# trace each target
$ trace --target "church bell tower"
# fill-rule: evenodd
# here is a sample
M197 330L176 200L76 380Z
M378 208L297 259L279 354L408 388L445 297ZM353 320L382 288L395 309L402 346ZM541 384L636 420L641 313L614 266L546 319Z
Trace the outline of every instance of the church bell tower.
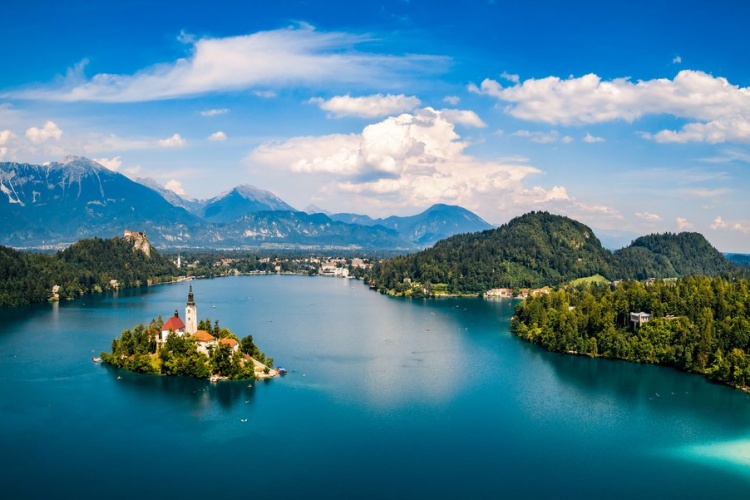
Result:
M197 330L197 308L195 303L192 289L192 285L190 285L187 304L185 311L185 330L186 334L191 335L195 334Z

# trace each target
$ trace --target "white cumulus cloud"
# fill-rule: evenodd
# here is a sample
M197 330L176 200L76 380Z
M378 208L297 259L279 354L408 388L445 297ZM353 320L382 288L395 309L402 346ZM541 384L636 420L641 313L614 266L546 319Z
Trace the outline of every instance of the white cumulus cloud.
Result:
M583 142L590 143L596 143L605 142L605 139L601 137L594 136L589 133L588 133L582 138Z
M361 139L359 135L354 134L348 135L335 134L321 137L306 136L293 138L281 143L261 145L252 152L249 158L252 162L272 165L298 172L317 173L321 172L345 175L351 175L359 172L358 156Z
M177 132L170 137L162 140L158 140L157 144L161 147L173 148L185 146L186 142Z
M440 202L455 204L494 214L501 212L517 215L520 206L536 209L552 207L574 214L593 214L598 217L615 218L620 215L606 206L583 204L569 194L564 186L544 187L527 185L528 178L541 171L526 163L526 158L510 157L493 161L482 160L465 153L469 144L458 135L450 113L430 108L422 108L367 125L360 134L336 134L318 137L310 136L293 138L283 142L258 146L245 160L255 168L273 167L283 170L308 173L311 179L325 179L319 197L357 199L354 209L371 213L393 213L395 208L425 206Z
M469 110L449 109L442 109L440 111L443 117L448 121L454 124L480 128L486 127L486 123L473 111Z
M28 128L25 133L25 137L32 143L37 144L43 143L49 139L60 140L63 133L59 126L52 121L47 121L42 128L34 127Z
M691 222L687 219L683 217L676 217L676 223L678 230L682 231L686 230L691 229L694 227L693 223Z
M710 225L711 229L715 230L719 229L723 229L727 227L727 223L723 220L721 216L717 216Z
M115 171L119 170L122 165L122 161L120 155L112 158L94 158L93 160L106 168L110 170Z
M711 144L729 142L750 142L750 113L746 116L731 116L710 121L706 123L691 123L684 125L680 131L664 130L652 135L645 133L645 137L659 142L668 143L706 142Z
M165 184L165 188L181 196L188 196L181 182L175 179L172 179Z
M187 57L145 68L133 74L98 74L88 79L83 77L81 69L58 84L12 92L5 95L18 98L66 101L137 102L193 96L214 92L267 89L271 85L313 85L330 87L330 84L362 84L382 87L385 82L401 82L413 74L423 74L441 71L446 67L447 58L427 55L412 55L396 56L364 52L355 48L371 39L367 36L338 32L320 32L308 25L222 38L204 38L182 37L183 42L191 45L192 53Z
M648 212L639 212L635 214L638 218L639 218L649 222L657 222L662 220L662 217L657 214L652 213Z
M320 98L313 98L308 101L317 105L332 116L336 117L355 116L369 118L373 118L390 115L412 110L421 104L420 100L413 96L384 94L377 94L368 96L354 97L347 95L334 97L327 100Z
M443 102L445 102L449 104L454 106L458 104L460 101L460 97L456 96L447 96L443 98Z
M736 220L725 220L722 216L717 216L710 225L711 230L727 230L740 233L746 234L750 233L750 222L746 221Z
M505 80L506 80L515 84L519 84L520 83L520 79L519 75L515 74L511 74L506 72L504 72L499 76Z
M1 130L0 133L0 145L4 145L7 144L13 140L17 139L18 136L10 130Z
M619 120L631 122L647 115L669 115L691 121L678 131L663 130L653 134L647 133L642 136L660 142L750 142L750 87L733 86L726 78L713 76L702 71L682 70L672 80L665 78L634 82L627 78L603 80L594 73L565 79L553 76L539 79L530 79L505 87L496 80L486 79L479 86L470 84L469 91L494 97L505 104L504 111L517 118L530 121L564 125L581 125Z
M222 142L227 140L227 135L222 131L217 131L208 136L208 140L214 142Z
M10 145L18 143L18 137L15 133L10 130L0 130L0 161L4 160L12 155Z

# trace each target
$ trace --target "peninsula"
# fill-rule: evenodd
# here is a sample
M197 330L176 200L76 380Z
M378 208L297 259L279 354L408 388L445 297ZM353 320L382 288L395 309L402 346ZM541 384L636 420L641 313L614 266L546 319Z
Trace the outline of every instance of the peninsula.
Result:
M212 326L210 319L198 321L193 291L190 285L185 312L185 321L181 319L177 310L166 322L160 317L154 320L147 326L140 324L130 330L126 330L112 341L111 353L101 352L102 361L117 367L140 373L182 376L215 380L228 380L269 378L277 375L278 371L271 368L274 360L260 351L250 335L240 339L228 329L220 327L217 319Z
M684 371L702 374L710 380L750 391L750 283L746 278L690 276L671 280L625 281L617 283L584 283L560 287L545 294L537 294L518 304L511 322L511 331L521 338L555 352L600 357L671 366Z

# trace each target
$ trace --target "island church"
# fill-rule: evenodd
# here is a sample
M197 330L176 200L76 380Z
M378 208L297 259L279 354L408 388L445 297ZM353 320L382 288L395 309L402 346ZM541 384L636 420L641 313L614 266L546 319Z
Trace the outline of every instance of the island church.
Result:
M185 312L185 322L179 317L179 313L176 309L173 316L163 324L161 331L156 338L157 348L165 344L170 333L174 334L180 337L187 336L191 338L196 344L197 350L205 355L210 356L210 351L215 348L220 344L229 346L232 353L239 351L239 342L233 338L226 338L218 339L212 335L207 331L198 329L197 310L192 289L192 284L190 287Z
M161 334L157 340L158 345L166 342L168 334L171 332L181 337L186 335L191 336L195 335L198 331L197 326L197 307L195 303L194 296L192 289L192 284L190 286L187 303L185 310L185 323L180 319L178 311L175 310L174 315L167 320L162 327Z

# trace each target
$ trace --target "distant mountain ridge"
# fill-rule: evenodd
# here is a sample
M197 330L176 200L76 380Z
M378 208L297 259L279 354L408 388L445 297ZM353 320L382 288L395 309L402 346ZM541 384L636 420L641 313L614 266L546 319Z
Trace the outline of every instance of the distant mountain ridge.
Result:
M118 236L126 229L145 231L151 242L162 248L239 248L269 245L290 248L315 246L321 248L332 247L410 251L452 234L469 232L489 225L470 212L459 207L435 206L420 214L409 217L392 217L372 223L373 219L363 217L361 222L337 220L324 214L313 215L298 211L272 193L250 185L242 185L208 200L195 200L181 196L149 179L132 180L87 158L68 156L59 162L37 165L10 162L0 163L0 217L4 230L0 236L0 244L18 247L50 247L69 244L84 238Z
M221 223L231 223L248 214L257 212L280 211L297 212L294 208L270 192L248 185L241 185L216 197L205 201L195 213L210 222Z
M475 214L459 206L440 204L436 204L419 214L412 216L392 216L382 219L373 219L365 215L349 214L332 214L331 219L349 223L374 226L379 225L397 232L413 243L421 247L431 246L438 241L456 234L469 233L490 229L494 227Z
M193 213L199 210L203 203L203 202L184 196L182 196L158 183L158 182L151 178L138 178L133 180L153 190L162 196L167 201L174 206L183 208L189 212Z
M183 209L172 205L156 192L88 159L70 156L59 162L54 162L44 166L14 163L0 163L0 190L4 195L0 202L0 217L4 230L0 240L1 244L17 246L33 246L71 243L80 239L101 235L110 236L122 234L124 229L135 228L166 237L155 238L162 243L180 244L188 241L189 237L211 238L211 230L202 221Z

